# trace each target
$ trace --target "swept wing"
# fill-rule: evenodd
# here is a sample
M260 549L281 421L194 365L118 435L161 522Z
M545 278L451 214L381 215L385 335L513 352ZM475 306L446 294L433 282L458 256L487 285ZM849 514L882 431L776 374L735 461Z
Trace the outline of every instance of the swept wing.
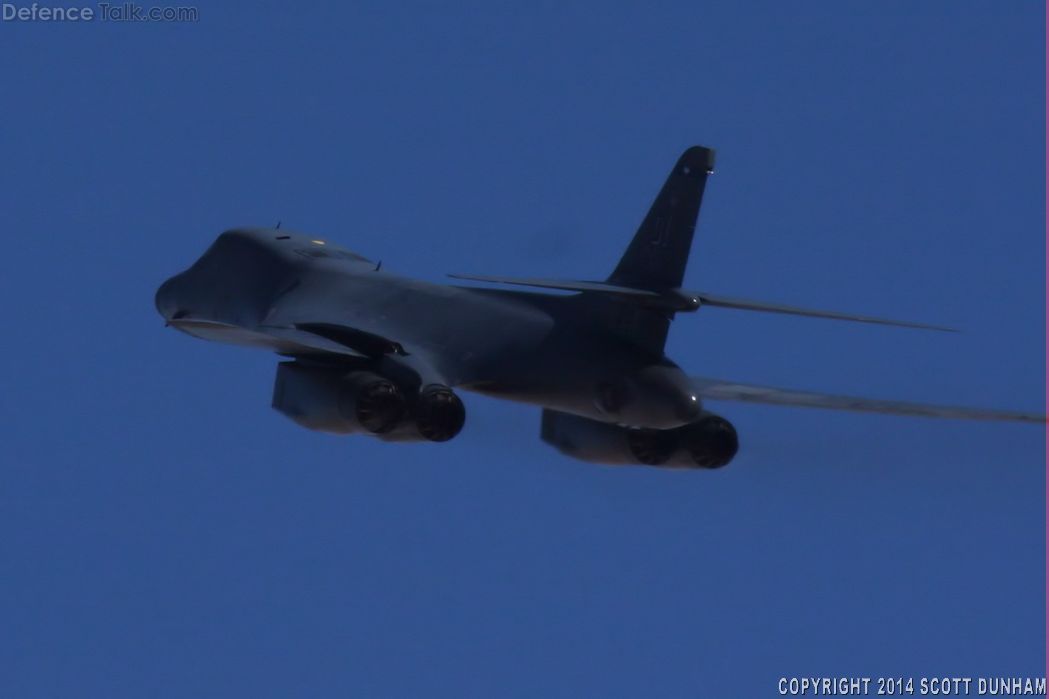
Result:
M703 400L738 401L765 404L928 417L980 420L1011 421L1045 424L1047 416L1037 413L938 405L820 393L733 382L701 377L692 377L692 386Z

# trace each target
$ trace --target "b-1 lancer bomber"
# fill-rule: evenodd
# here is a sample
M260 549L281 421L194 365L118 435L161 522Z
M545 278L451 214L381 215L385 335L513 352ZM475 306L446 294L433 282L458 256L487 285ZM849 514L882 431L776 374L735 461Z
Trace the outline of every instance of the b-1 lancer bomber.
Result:
M305 428L341 434L359 434L389 442L451 440L462 430L467 414L458 390L536 405L542 409L541 438L563 453L588 462L710 469L727 465L738 452L737 432L728 419L710 410L709 402L733 401L935 417L1046 423L1042 414L930 405L804 392L691 376L663 352L672 318L710 306L912 327L932 326L734 298L681 288L704 190L714 165L714 151L694 146L681 155L615 269L603 282L457 275L450 276L499 287L434 284L398 276L370 260L319 237L273 228L244 228L225 231L190 268L166 281L156 293L156 307L168 325L198 338L266 349L286 358L278 364L272 406Z

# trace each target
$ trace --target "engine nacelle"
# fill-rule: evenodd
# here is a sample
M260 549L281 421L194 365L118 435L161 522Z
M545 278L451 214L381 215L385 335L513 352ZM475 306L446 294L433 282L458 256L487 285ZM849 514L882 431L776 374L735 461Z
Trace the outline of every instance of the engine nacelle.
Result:
M543 410L541 438L566 455L584 461L607 464L644 465L678 468L719 468L728 464L738 451L738 438L734 427L722 417L705 412L693 423L669 430L660 430L629 428L556 411Z
M666 430L683 426L698 420L702 414L702 407L698 397L691 385L691 379L678 367L667 364L656 364L642 368L636 372L615 377L597 384L595 393L594 404L597 410L612 422L624 424L643 424L651 428Z
M465 408L460 398L449 387L437 384L424 386L415 396L406 397L396 383L373 372L358 370L351 371L307 365L295 361L279 363L272 402L274 408L307 429L340 434L365 433L387 441L448 441L460 433L465 421Z
M394 430L403 420L407 411L407 402L397 385L382 376L366 371L347 371L307 366L296 362L285 362L278 365L272 405L277 410L308 429L341 434L363 432L380 435Z

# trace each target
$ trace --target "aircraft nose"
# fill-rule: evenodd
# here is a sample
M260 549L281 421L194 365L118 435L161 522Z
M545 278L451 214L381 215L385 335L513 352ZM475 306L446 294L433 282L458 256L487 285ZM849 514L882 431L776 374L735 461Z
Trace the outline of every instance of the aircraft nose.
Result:
M168 279L160 285L155 294L155 306L158 312L166 321L170 321L179 310L178 299L178 294L179 278L177 276Z

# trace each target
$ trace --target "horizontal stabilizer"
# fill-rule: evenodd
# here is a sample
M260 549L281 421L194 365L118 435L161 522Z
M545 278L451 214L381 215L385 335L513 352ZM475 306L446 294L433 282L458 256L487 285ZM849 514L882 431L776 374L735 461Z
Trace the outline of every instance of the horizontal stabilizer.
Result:
M701 305L746 310L850 321L949 332L957 332L956 329L940 326L904 321L830 311L808 309L779 304L735 298L713 295L702 292L691 292L691 296L699 299Z
M1005 421L1013 421L1046 424L1046 415L1037 413L936 405L826 394L737 383L692 376L691 382L694 389L703 400L741 401L763 404L843 410L901 415L959 419Z

